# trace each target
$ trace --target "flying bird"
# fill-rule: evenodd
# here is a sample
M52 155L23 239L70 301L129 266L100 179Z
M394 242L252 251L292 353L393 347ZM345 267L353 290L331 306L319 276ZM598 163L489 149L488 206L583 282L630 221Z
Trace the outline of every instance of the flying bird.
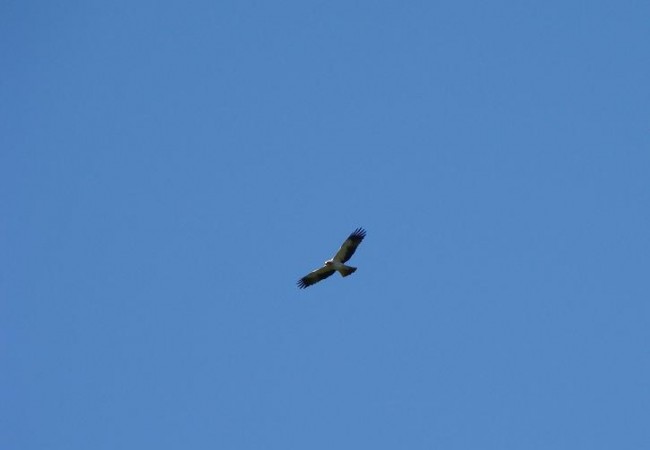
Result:
M301 290L316 283L332 275L337 271L344 277L350 275L356 271L357 267L348 266L344 264L351 258L366 235L366 231L362 228L358 228L352 233L351 233L334 256L334 257L326 261L323 266L311 272L299 280L297 284Z

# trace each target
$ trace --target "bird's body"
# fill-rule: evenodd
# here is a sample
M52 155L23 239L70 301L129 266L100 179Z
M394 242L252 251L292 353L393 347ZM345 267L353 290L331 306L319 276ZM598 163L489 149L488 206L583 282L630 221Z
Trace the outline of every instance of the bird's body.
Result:
M325 261L324 265L328 267L332 268L337 271L344 277L354 273L357 269L356 267L348 266L339 261L334 259L329 260Z
M324 265L305 276L298 281L298 287L303 289L324 279L330 276L337 271L344 277L350 275L356 271L357 267L348 266L344 264L350 259L356 250L357 246L362 242L366 234L364 228L357 228L346 240L333 258L325 261Z

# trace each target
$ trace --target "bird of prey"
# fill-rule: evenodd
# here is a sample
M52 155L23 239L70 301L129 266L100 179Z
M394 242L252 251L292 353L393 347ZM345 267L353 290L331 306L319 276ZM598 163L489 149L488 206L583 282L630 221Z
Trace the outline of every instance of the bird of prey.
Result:
M351 233L334 256L334 257L326 261L323 266L311 272L299 280L297 284L301 290L316 283L330 276L337 271L344 277L350 275L356 271L357 267L348 266L344 264L350 259L366 235L366 231L362 228L358 228L352 233Z

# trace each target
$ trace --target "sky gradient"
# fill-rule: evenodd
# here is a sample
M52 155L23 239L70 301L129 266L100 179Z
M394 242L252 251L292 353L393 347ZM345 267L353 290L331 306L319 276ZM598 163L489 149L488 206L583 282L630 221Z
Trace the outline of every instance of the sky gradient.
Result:
M396 449L650 449L650 7L647 2L309 1L117 1L6 1L0 4L0 295L0 449ZM369 233L350 262L359 271L344 279L336 275L303 291L295 282L330 257L357 226Z

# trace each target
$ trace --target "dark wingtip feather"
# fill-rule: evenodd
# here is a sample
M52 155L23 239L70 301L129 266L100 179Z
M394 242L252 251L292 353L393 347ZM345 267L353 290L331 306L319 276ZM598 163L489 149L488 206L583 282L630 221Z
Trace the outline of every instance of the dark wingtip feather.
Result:
M361 227L359 227L348 237L359 242L363 240L365 238L366 234L366 230Z

